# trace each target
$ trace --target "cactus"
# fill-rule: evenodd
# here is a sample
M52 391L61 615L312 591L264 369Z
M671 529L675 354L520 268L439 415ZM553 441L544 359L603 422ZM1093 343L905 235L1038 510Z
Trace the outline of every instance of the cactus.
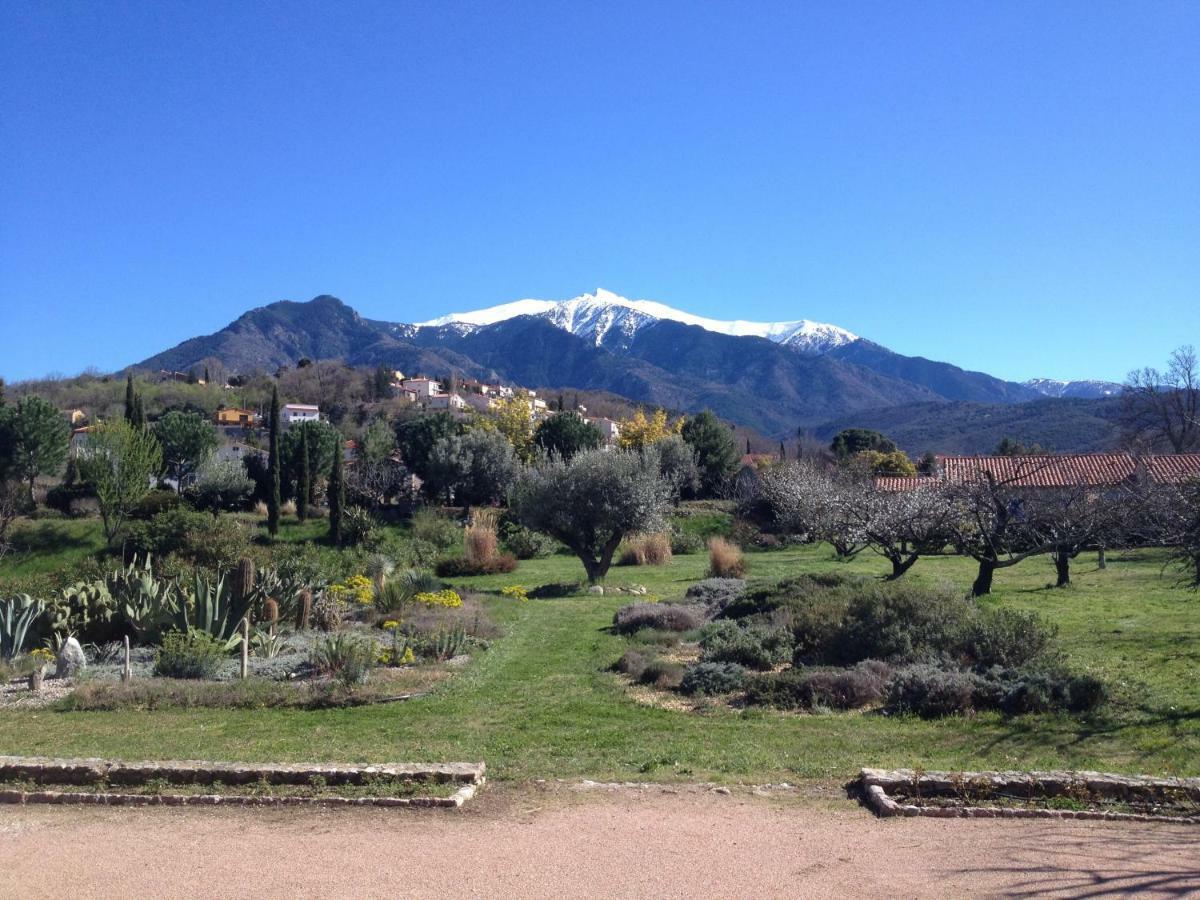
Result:
M231 582L231 594L233 605L249 609L255 584L256 569L253 560L244 556L238 563L233 572Z
M312 610L313 598L311 589L305 588L298 593L298 604L296 622L296 626L298 630L307 630L310 626L310 622Z
M268 597L263 603L262 620L269 625L272 632L280 619L280 612L278 603L273 597Z
M441 662L459 655L466 643L466 634L463 625L458 625L448 630L443 627L432 639L432 649L434 658Z

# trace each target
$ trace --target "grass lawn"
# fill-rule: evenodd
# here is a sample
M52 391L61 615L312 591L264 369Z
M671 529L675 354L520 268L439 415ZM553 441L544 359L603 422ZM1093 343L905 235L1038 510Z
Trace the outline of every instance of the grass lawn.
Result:
M697 779L768 781L850 777L861 765L938 768L1080 768L1176 775L1200 775L1200 597L1177 587L1156 553L1112 554L1107 571L1096 570L1094 557L1077 560L1072 588L1045 589L1054 572L1048 561L1035 559L999 573L996 593L985 602L1036 610L1058 625L1073 666L1108 680L1115 699L1099 717L1084 719L1062 715L1003 718L994 714L930 721L856 713L807 715L758 710L685 713L644 706L630 699L616 676L606 671L627 644L607 631L613 613L629 596L580 597L519 603L498 597L488 602L507 634L433 695L407 703L336 710L171 710L144 712L0 711L0 746L4 753L221 760L486 761L494 778ZM775 577L842 566L864 573L882 573L887 565L866 554L849 564L835 562L825 547L806 547L748 555L751 577ZM667 568L613 568L609 584L641 584L662 600L677 597L705 572L705 555L677 557ZM489 592L506 585L579 580L583 568L571 557L526 561L511 575L458 579L456 585ZM966 589L974 572L969 562L955 558L922 559L907 577L926 582L949 581Z

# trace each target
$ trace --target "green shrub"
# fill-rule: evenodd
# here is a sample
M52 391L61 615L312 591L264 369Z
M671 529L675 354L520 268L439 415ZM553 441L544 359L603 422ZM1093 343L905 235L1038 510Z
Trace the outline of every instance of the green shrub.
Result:
M435 569L437 576L445 578L510 573L517 569L517 559L511 554L504 553L485 559L472 560L464 556L445 559L438 562Z
M169 490L156 489L149 492L134 506L129 515L130 519L142 521L150 520L161 513L175 509L185 505L180 495L173 491Z
M1049 654L1057 637L1057 628L1047 625L1036 615L1005 608L983 609L965 627L962 642L962 651L979 668L1022 666Z
M430 509L421 509L413 516L410 529L413 539L430 544L443 553L453 548L461 546L463 538L463 529L447 516L436 510Z
M680 692L689 695L710 695L731 693L740 690L746 682L746 669L736 663L702 662L691 666L685 671L680 685Z
M347 686L360 684L366 681L377 660L377 652L375 643L346 633L341 633L324 638L313 647L311 654L311 661L315 670L323 675L327 675Z
M785 630L764 625L740 625L734 622L720 621L707 626L703 630L700 643L703 661L735 663L754 670L768 670L789 657L792 651L791 635Z
M623 634L631 634L643 629L679 632L689 631L700 627L704 622L704 612L701 607L674 603L634 603L621 608L614 614L613 627L616 632Z
M651 658L647 653L634 649L629 649L624 652L613 667L617 671L630 676L636 681L640 678Z
M787 709L811 709L815 707L825 707L835 709L855 709L880 702L885 695L891 671L887 665L874 660L868 660L849 668L840 669L822 668L795 668L776 674L762 675L752 681L747 692L747 702L753 705L764 705Z
M225 643L206 632L196 629L190 629L186 632L170 631L163 636L161 647L156 651L153 671L156 676L187 679L212 679L227 656Z
M978 679L969 673L941 668L932 665L922 664L902 669L893 678L888 686L887 705L892 712L915 714L924 718L933 718L969 712L974 708L975 693Z
M642 684L650 685L661 690L673 690L680 687L684 673L684 668L681 664L661 659L650 659L636 680Z
M976 709L998 709L1009 715L1058 711L1088 712L1103 704L1107 698L1107 688L1101 681L1089 675L1075 675L1060 667L1012 669L994 667L983 674L977 681L975 697Z
M528 593L529 599L553 599L571 596L581 593L587 585L583 582L551 582L532 589Z
M705 537L698 533L678 530L673 528L670 535L670 547L673 555L690 555L704 552L707 546Z
M868 583L861 586L847 608L844 622L831 639L823 655L832 663L849 664L865 659L879 659L899 664L938 660L956 654L962 634L975 608L966 599L951 589L930 589L903 583Z
M128 529L127 552L142 556L150 555L161 558L171 554L179 556L192 564L215 570L224 570L233 566L238 560L251 554L251 534L234 519L226 516L216 517L181 505L159 512L148 521L131 523Z
M519 560L550 557L557 552L561 545L551 537L524 527L504 517L499 528L499 537L504 548Z

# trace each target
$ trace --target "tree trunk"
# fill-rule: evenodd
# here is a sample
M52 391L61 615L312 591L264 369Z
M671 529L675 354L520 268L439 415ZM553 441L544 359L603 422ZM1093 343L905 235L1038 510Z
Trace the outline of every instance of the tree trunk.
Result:
M1107 569L1106 551L1105 547L1101 546L1098 550L1098 569L1103 570Z
M992 559L980 559L977 576L972 586L972 597L978 597L985 596L991 592L994 573L996 568L996 561Z
M898 555L890 559L892 566L892 571L886 580L892 581L900 578L913 566L919 557L918 554L910 554L906 557L902 557Z
M1057 577L1056 580L1056 587L1064 587L1070 584L1070 563L1071 557L1069 553L1062 550L1058 550L1053 554L1053 558Z

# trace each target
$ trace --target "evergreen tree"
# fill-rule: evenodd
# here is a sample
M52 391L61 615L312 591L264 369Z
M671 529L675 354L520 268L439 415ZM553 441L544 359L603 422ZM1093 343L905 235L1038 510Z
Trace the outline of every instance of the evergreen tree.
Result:
M4 407L5 403L5 383L4 379L0 376L0 408Z
M270 411L268 465L268 531L271 536L277 535L279 528L281 480L280 475L280 453L279 442L280 408L277 385L273 387Z
M135 396L133 377L132 373L127 375L125 394L124 416L125 420L132 423L134 418Z
M334 459L333 468L328 487L329 525L329 540L335 546L341 547L343 541L342 528L342 523L345 500L345 489L343 475L343 449L340 445Z
M300 463L296 497L297 515L302 522L308 517L309 500L311 491L311 480L309 454L309 429L301 428Z
M11 474L27 483L30 503L34 500L35 481L38 477L57 475L67 458L71 431L63 416L53 404L35 395L27 395L12 407L6 407L0 417L0 470L8 470Z
M205 366L204 371L204 381L206 385L210 383L210 375L209 370L207 366Z
M136 393L134 400L133 413L131 423L134 427L144 429L146 425L146 420L142 396Z
M779 446L779 458L781 461L786 459L786 451L785 446L783 441L781 439Z
M737 468L738 456L734 433L708 410L688 419L681 430L681 436L693 449L700 472L702 493L707 496L721 496Z

